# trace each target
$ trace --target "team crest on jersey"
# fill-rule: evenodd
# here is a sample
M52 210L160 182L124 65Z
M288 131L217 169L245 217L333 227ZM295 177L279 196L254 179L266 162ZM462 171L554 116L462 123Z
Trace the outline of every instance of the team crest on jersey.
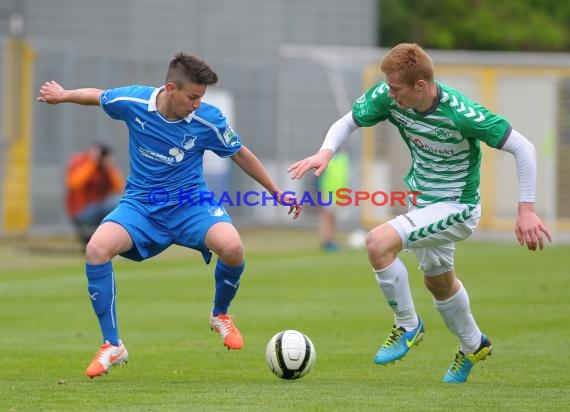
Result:
M223 134L224 141L226 145L227 146L231 147L235 146L240 143L238 137L235 133L230 126L228 126Z
M189 134L185 134L183 139L182 146L185 150L189 150L193 148L194 147L197 136L196 136Z
M445 140L449 139L450 135L449 130L442 128L437 128L435 131L435 135L440 139Z

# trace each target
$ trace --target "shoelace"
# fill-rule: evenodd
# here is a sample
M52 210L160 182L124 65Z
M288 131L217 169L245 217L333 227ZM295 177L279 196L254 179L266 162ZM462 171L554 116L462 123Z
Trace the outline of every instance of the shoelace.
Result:
M101 346L97 352L96 357L98 359L100 359L104 354L104 352L112 346L111 343L106 343L102 345Z
M226 334L232 332L235 328L230 315L218 315L217 318L222 323L221 328L223 328L225 333Z
M386 340L383 345L383 347L388 348L398 341L397 340L406 332L401 328L396 328L394 327L391 331L390 335Z
M461 369L461 368L466 357L460 350L455 356L451 369L454 371L452 372L456 372Z

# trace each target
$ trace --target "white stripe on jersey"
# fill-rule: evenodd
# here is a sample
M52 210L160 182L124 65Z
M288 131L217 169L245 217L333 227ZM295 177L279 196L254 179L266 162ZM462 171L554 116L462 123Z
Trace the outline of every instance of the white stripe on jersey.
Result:
M149 101L150 100L137 98L133 97L129 97L121 96L119 97L118 97L108 101L108 103L113 103L117 101L121 101L123 100L136 102L146 104L148 105Z
M219 129L205 119L195 115L194 119L198 121L204 125L212 129L216 134L218 138L223 145L227 147L227 145L220 132Z

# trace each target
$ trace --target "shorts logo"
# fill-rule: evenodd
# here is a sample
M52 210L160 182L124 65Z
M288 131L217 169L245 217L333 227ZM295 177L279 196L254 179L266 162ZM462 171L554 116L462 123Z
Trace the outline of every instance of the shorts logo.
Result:
M220 217L224 215L225 213L224 209L220 207L213 207L215 208L211 208L208 210L211 216L216 217Z
M412 219L406 214L403 214L404 218L406 218L412 227L416 227L416 225Z

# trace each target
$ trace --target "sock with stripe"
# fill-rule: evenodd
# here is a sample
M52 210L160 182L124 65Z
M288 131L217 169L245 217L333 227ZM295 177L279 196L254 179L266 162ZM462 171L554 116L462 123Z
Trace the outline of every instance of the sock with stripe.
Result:
M95 265L86 263L86 274L88 282L88 291L93 308L99 322L103 337L103 341L107 341L116 346L119 345L119 341L116 314L116 288L112 265L111 261L105 263Z

